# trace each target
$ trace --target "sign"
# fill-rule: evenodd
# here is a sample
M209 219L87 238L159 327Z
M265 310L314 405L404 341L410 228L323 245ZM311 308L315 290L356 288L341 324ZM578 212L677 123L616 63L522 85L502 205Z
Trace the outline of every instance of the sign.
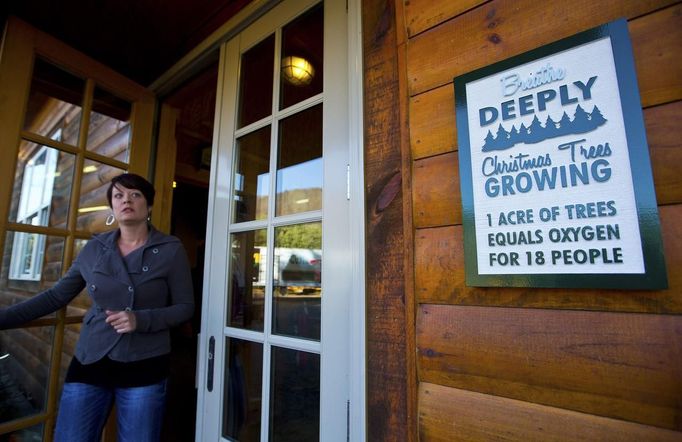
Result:
M629 289L661 289L667 287L667 281L658 214L633 58L625 20L619 20L458 77L454 79L465 241L466 283L475 286L590 287Z

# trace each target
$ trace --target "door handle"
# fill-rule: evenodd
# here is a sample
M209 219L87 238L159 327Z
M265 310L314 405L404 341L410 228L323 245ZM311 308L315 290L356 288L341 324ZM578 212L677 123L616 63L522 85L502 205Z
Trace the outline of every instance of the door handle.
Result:
M208 355L207 353L208 361L207 386L207 390L212 393L213 387L214 370L215 350L215 339L212 335L209 340Z

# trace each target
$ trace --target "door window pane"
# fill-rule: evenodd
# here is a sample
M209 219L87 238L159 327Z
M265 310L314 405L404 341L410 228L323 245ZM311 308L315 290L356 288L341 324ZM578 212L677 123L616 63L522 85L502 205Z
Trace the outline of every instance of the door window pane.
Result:
M39 58L35 59L30 94L24 122L24 130L72 145L77 145L79 132L85 81Z
M92 300L86 288L84 288L79 295L76 296L69 304L67 308L67 316L71 317L76 316L83 316L88 308L92 305ZM75 260L80 252L89 240L81 239L75 239L74 244L73 259ZM65 339L68 339L68 331L70 326L67 326ZM80 328L80 324L78 324L78 331Z
M222 433L223 437L242 442L260 442L261 413L262 403L262 377L263 349L261 344L230 338L226 338L225 372Z
M0 333L0 379L0 424L44 412L47 398L48 377L51 360L51 353L54 327L33 327L7 330ZM26 435L37 433L32 430L21 430ZM43 440L39 439L16 439L19 440Z
M238 128L244 127L265 117L272 113L273 73L275 38L273 34L257 45L244 53L241 57L240 82L238 113Z
M43 429L43 424L39 424L32 427L27 428L15 431L5 435L7 441L42 441Z
M323 78L323 7L321 3L283 28L283 41L281 55L281 67L282 75L280 101L280 110L318 94L322 92Z
M236 173L234 179L234 222L241 222L267 218L268 196L270 184L269 174L270 154L270 138L271 134L270 125L240 138L236 141Z
M266 245L266 229L231 234L231 279L229 287L228 310L228 326L243 328L252 330L263 331L267 249Z
M278 160L277 169L277 194L276 215L279 216L321 209L322 205L322 105L318 105L285 119L280 123Z
M274 272L273 295L273 333L316 340L320 340L321 298L321 269L322 259L321 240L322 226L320 222L308 223L275 228Z
M272 370L270 408L270 441L295 441L299 442L312 441L319 442L319 429L320 379L320 355L282 348L272 347Z
M10 266L3 266L0 282L0 301L11 299L17 302L27 297L53 285L61 276L62 262L64 247L64 238L27 232L7 231L3 259Z
M124 170L88 159L84 163L79 203L77 223L77 229L87 231L93 233L99 233L110 230L115 226L107 226L105 223L106 219L112 211L108 204L106 193L112 178L125 172Z
M9 221L40 226L62 227L66 226L75 159L74 155L24 140L21 142L16 166Z
M131 134L130 121L132 107L130 103L96 86L94 92L93 101L88 130L87 149L104 156L124 162L128 162L129 147Z

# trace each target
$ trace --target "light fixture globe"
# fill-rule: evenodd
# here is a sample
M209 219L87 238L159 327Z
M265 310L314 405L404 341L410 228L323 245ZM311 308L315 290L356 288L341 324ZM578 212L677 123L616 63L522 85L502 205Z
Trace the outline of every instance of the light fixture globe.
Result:
M313 66L304 58L296 56L288 56L282 59L282 66L281 68L284 79L291 84L297 86L305 86L310 84L315 73Z

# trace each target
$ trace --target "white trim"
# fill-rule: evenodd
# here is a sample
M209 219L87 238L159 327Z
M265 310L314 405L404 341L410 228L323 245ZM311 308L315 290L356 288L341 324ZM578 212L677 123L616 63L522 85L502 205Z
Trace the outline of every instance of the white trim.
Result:
M225 158L219 147L220 143L231 142L231 133L230 128L221 127L225 103L223 99L225 87L231 83L223 80L230 75L236 75L237 67L225 66L227 47L223 46L221 51L216 98L210 179L207 218L211 220L221 217L221 222L209 222L207 228L205 259L204 275L202 319L201 324L200 359L196 424L196 440L204 440L203 433L204 429L217 424L209 421L221 418L222 413L208 413L204 410L220 410L222 391L215 386L222 384L216 382L216 376L223 376L214 370L214 389L211 393L206 390L207 374L207 349L210 336L217 337L215 359L218 360L218 352L222 358L224 341L221 330L209 329L209 324L221 323L214 318L223 315L222 309L210 309L211 293L225 293L227 286L225 273L215 276L211 273L213 260L219 261L223 265L214 267L226 269L227 265L226 261L228 248L227 237L223 232L215 231L216 226L227 222L227 211L231 198L230 182L226 187L220 187L217 179L218 171L221 167L230 167L231 159ZM228 94L236 95L236 91L229 91Z
M366 389L366 310L365 281L365 227L364 168L363 85L361 0L348 0L348 77L349 82L348 97L350 169L350 212L351 276L352 280L350 322L350 382L349 441L367 441Z

